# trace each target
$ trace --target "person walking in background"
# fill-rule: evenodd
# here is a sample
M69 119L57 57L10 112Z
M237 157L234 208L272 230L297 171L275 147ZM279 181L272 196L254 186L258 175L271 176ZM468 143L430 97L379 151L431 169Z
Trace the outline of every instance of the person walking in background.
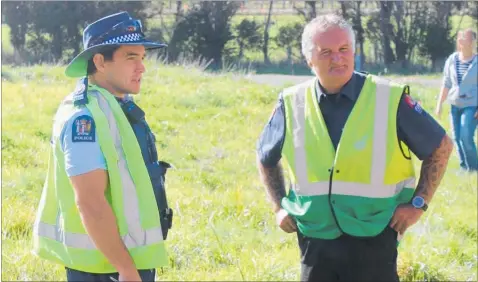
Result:
M446 61L443 72L444 74L443 83L437 104L436 111L436 115L440 117L442 110L442 104L446 99L451 105L450 116L453 136L458 153L461 168L466 171L474 172L478 171L478 156L477 149L474 138L478 122L478 87L477 44L477 33L470 29L459 31L457 41L457 51L450 55Z

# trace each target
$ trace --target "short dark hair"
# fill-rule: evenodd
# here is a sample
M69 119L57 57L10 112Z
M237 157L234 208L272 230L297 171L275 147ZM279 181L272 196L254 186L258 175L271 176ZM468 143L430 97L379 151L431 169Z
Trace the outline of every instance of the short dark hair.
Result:
M117 49L119 49L120 46L114 46L110 47L106 47L97 52L88 60L87 69L87 75L91 75L95 73L96 73L97 69L93 61L93 59L94 55L99 54L103 55L105 61L111 61L113 58L113 56Z

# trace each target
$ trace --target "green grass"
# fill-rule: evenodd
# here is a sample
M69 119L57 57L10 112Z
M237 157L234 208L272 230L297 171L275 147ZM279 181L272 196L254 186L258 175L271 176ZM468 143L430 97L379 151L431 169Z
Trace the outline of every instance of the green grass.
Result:
M223 74L213 75L199 72L193 68L171 67L149 64L142 91L136 100L147 114L147 118L156 136L160 158L173 164L177 168L167 173L167 189L170 203L175 212L174 223L166 245L170 254L170 265L159 272L158 280L298 280L300 270L298 249L295 236L282 233L276 225L255 167L255 143L270 114L280 89L252 83L237 74ZM73 80L64 78L62 68L44 66L28 68L4 68L1 72L8 72L11 81L3 81L2 134L2 268L3 280L62 280L66 278L62 267L39 259L32 255L31 229L46 170L52 119L59 102L75 87ZM399 272L402 280L477 280L477 202L476 179L470 176L458 177L453 173L459 166L454 152L448 171L429 209L420 222L408 231L399 248ZM412 87L413 95L421 100L425 109L432 110L438 89ZM441 123L448 128L445 112Z

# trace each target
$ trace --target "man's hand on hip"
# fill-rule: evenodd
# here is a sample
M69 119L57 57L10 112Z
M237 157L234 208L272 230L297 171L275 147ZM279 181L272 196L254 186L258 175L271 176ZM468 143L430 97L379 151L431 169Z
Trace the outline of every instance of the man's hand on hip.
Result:
M416 223L424 212L423 210L415 208L410 204L400 204L396 209L390 223L391 227L398 232L403 234L408 228Z
M453 149L453 142L449 136L445 135L440 144L431 155L423 160L417 187L414 195L419 195L423 197L426 203L430 203L435 192L440 182L444 175L451 152ZM416 223L424 212L423 210L414 207L410 204L402 204L397 207L392 218L390 225L392 228L401 233L405 232L407 228Z
M280 209L280 210L276 212L276 221L279 227L284 231L288 233L291 233L296 231L297 230L297 226L295 220L288 214L286 210L282 209Z

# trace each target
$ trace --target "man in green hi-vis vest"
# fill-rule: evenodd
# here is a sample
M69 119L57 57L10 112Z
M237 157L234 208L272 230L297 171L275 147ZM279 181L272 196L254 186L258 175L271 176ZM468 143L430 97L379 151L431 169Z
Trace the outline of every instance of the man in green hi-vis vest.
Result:
M49 166L33 230L34 251L39 257L65 266L67 281L155 281L155 268L168 265L168 258L164 242L172 222L172 211L167 205L164 183L168 164L159 160L155 145L155 137L145 119L145 114L134 102L130 94L137 94L140 90L141 82L145 67L143 61L147 50L167 46L144 39L141 21L132 18L127 12L121 12L100 19L86 27L83 33L84 50L66 67L66 76L80 78L76 89L62 101L55 115L51 143Z
M321 15L306 25L302 35L302 52L316 78L281 91L279 101L263 131L257 145L258 168L273 207L279 227L286 232L297 232L301 258L301 281L352 281L357 280L398 281L397 268L397 247L399 238L411 225L415 224L426 210L444 174L453 145L443 128L409 96L409 87L392 82L376 76L354 71L354 57L355 43L354 32L350 24L338 15ZM420 175L416 177L411 156L411 152L423 161ZM290 190L286 193L283 172L283 168L287 173L290 183Z

